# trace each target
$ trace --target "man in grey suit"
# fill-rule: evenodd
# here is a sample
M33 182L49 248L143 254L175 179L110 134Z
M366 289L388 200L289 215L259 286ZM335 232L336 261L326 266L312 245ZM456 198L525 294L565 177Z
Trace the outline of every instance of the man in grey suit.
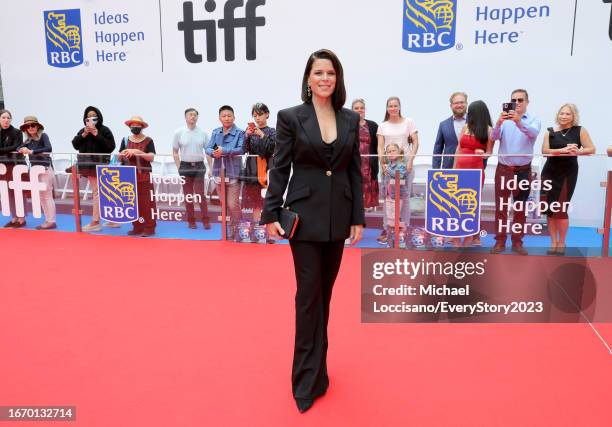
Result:
M432 166L435 169L453 169L454 156L462 128L466 124L467 96L464 92L454 92L450 98L450 105L453 115L440 123L436 139L434 146Z

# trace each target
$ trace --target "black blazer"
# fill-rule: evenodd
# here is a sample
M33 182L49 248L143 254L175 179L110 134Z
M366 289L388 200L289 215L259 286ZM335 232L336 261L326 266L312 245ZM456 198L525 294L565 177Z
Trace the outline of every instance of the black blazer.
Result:
M270 223L278 220L279 209L284 205L299 215L300 223L292 239L311 241L342 241L350 235L350 225L365 225L360 165L361 161L359 151L359 114L347 109L336 111L337 138L330 164L325 152L325 148L313 105L309 102L292 108L279 111L277 119L277 139L274 157L274 165L270 172L268 187L261 219L262 224ZM287 198L283 204L283 196L288 183ZM293 173L289 182L291 169Z

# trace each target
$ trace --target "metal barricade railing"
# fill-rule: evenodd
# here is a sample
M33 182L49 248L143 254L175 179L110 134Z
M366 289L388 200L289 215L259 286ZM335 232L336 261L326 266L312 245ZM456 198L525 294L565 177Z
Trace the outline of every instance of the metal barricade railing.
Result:
M425 218L426 195L428 190L427 171L432 168L433 155L417 155L412 158L412 172L414 179L407 183L397 172L390 181L394 189L392 210L387 212L394 217L390 229L385 222L385 191L378 191L377 203L366 210L368 242L361 244L373 247L400 247L403 239L407 247L436 248L445 247L450 239L436 239L437 244L420 245L421 236L411 235L410 227L415 234L423 233ZM570 233L581 233L590 238L579 243L590 247L588 255L609 256L610 232L612 209L612 173L606 165L606 155L578 156L580 171L574 197L580 201L580 205L570 217ZM82 231L82 217L91 207L91 190L79 175L79 166L76 153L52 153L54 161L62 170L57 171L54 185L58 203L70 203L76 232ZM482 229L490 235L493 230L491 224L496 212L496 171L503 156L491 155L487 160L487 164L484 168L480 204L482 219ZM228 240L228 225L227 178L225 168L221 168L216 196L212 196L207 190L215 186L215 181L206 174L204 178L206 197L212 211L218 212L218 238ZM180 184L170 184L170 174L176 180L180 175L171 155L157 154L152 164L151 178L155 194L173 193L178 197L183 190ZM245 192L246 182L257 183L261 177L251 176L238 178L240 204L243 208L240 215L248 217L252 234L259 221L257 209L244 208L245 202L253 199ZM546 157L535 155L532 161L533 178L541 180ZM530 224L540 224L546 237L546 216L537 211L531 213L526 222ZM161 210L175 211L184 215L184 205L159 202ZM403 217L401 195L406 192L407 196L409 224L402 225ZM540 203L541 191L532 189L527 202L534 206ZM379 189L384 185L382 170L375 182ZM385 239L383 230L393 237L392 241ZM0 178L8 183L13 178L4 176ZM238 224L242 219L233 218L231 224ZM247 155L243 157L242 166L246 164ZM363 155L364 161L372 155ZM597 242L597 232L602 240ZM263 205L263 193L259 202ZM232 229L234 236L239 232ZM463 157L481 157L476 155ZM401 186L408 186L406 191ZM380 236L374 235L380 231Z

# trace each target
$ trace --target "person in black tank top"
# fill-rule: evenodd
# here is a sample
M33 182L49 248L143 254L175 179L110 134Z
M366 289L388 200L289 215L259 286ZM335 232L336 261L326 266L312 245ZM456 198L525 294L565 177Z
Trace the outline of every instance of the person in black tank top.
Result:
M559 110L556 121L559 126L554 130L551 126L546 132L542 149L543 154L549 156L542 171L542 177L544 181L550 181L551 189L542 192L545 196L548 207L546 211L549 232L551 239L551 248L547 253L551 255L563 255L565 251L565 240L569 224L567 210L576 185L578 173L578 164L577 155L593 154L595 150L589 135L585 128L578 125L578 112L574 104L565 104Z

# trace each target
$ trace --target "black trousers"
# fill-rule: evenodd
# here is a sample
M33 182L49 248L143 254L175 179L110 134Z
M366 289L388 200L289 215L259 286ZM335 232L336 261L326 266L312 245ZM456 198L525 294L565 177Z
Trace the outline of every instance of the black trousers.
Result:
M312 399L325 393L329 383L326 362L328 343L327 328L329 316L332 289L340 267L345 241L331 242L290 241L293 258L297 284L297 288L295 300L296 320L296 328L292 374L292 386L294 398Z
M179 167L179 173L184 179L183 192L186 197L188 194L193 196L193 200L200 200L201 219L204 224L209 222L207 201L205 191L205 179L206 169L204 161L196 162L189 162L181 161ZM187 219L189 223L195 222L195 202L185 200Z

